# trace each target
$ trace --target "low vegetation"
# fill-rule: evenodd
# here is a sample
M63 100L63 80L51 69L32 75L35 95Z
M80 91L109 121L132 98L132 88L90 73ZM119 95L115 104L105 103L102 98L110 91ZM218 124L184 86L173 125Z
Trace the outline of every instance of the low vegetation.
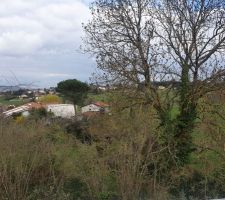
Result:
M7 106L12 105L19 106L24 104L28 102L27 100L23 100L15 97L7 96L1 96L0 99L0 105L5 105Z
M0 162L0 199L13 200L56 199L73 200L131 200L144 199L148 200L195 199L204 199L221 197L225 196L224 178L225 160L224 154L225 134L224 119L218 116L225 114L224 99L213 105L208 99L202 100L199 109L201 115L198 123L192 135L196 150L191 153L190 163L181 168L175 165L171 170L170 161L172 157L169 147L164 145L163 131L161 130L160 123L152 106L137 106L132 109L120 107L126 100L114 92L112 102L116 109L111 109L111 115L100 115L88 121L78 121L62 119L55 119L38 111L34 111L29 117L22 120L1 119Z
M45 104L53 104L58 103L56 104L61 103L63 102L61 98L60 97L56 95L48 94L49 95L41 96L38 100L39 102Z

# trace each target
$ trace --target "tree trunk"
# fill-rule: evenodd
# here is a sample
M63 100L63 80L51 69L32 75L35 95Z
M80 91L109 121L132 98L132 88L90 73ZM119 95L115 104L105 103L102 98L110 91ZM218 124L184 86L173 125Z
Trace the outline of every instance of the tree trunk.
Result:
M161 122L161 126L163 129L163 137L165 144L169 146L171 151L173 154L173 162L176 161L176 165L181 166L181 167L188 163L190 154L193 150L193 146L191 133L193 132L194 127L197 116L197 102L194 101L194 98L191 98L190 83L188 74L189 72L189 67L187 64L183 66L181 82L180 91L180 100L178 104L180 109L179 113L175 119L171 119L171 113L174 107L170 107L163 111L162 110L158 111Z

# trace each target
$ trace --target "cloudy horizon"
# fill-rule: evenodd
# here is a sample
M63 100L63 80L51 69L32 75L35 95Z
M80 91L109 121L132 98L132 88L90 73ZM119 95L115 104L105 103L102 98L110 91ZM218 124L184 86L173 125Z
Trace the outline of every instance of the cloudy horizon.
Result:
M82 23L86 23L90 17L89 5L90 1L86 0L2 0L0 6L0 85L32 84L38 87L46 87L55 86L59 81L74 78L87 82L91 74L95 69L95 60L88 55L80 53L79 47L82 43L81 38L83 36Z

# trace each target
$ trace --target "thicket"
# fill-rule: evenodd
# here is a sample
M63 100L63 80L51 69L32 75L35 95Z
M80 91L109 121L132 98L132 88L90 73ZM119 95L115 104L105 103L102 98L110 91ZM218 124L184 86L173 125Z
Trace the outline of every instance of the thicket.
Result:
M220 198L225 196L225 159L224 155L225 131L223 115L225 111L223 96L219 99L217 94L213 94L207 98L201 100L198 107L200 115L195 129L192 136L196 149L192 152L189 164L185 165L181 170L179 166L174 165L172 169L169 162L174 155L170 154L169 146L165 146L162 130L156 112L152 106L135 106L120 110L121 104L126 103L127 99L119 94L114 94L112 100L114 104L111 115L100 115L87 121L79 121L55 119L46 124L46 117L38 119L31 117L20 121L1 119L0 162L0 199L9 200L59 199L66 200L135 200L139 199L143 200L200 199Z

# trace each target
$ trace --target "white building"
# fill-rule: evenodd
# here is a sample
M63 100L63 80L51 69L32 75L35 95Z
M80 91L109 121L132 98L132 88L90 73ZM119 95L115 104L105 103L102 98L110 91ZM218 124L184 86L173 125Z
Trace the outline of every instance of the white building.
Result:
M102 112L100 111L108 112L109 110L109 105L103 102L95 102L97 103L93 103L88 105L81 108L82 113L91 112Z
M90 104L81 108L82 112L82 113L89 112L100 112L101 107L98 106L94 104Z
M20 106L16 108L14 108L10 110L3 112L3 114L5 117L9 117L13 115L13 114L17 114L21 113L24 114L22 113L27 113L27 112L29 109L29 107L25 105L24 106Z
M23 99L29 98L28 95L24 94L23 94L18 98Z
M163 90L167 88L163 86L159 86L158 88L159 90Z
M30 110L35 109L45 108L48 112L52 112L55 116L65 118L70 118L75 116L75 110L74 105L70 104L52 104L44 105L33 102L29 103L28 103L22 106L17 107L4 112L3 111L3 115L6 117L9 117L15 114L21 114L26 117L30 115L29 114Z
M48 112L52 112L55 116L65 118L71 118L75 116L75 110L74 105L70 104L50 104L46 106L46 109Z

